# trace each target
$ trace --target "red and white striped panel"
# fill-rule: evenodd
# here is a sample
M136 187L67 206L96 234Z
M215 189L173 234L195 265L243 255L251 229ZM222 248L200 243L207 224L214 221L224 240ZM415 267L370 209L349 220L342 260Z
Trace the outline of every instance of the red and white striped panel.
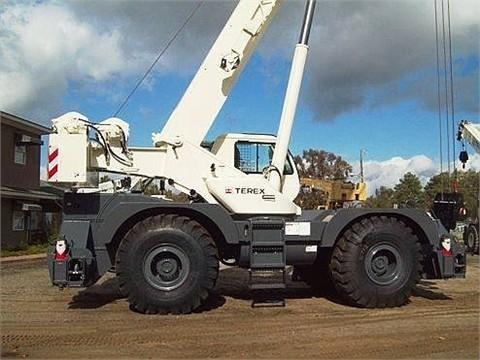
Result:
M49 148L48 161L48 181L57 181L58 167L58 161L59 149L57 148L51 148L50 150Z

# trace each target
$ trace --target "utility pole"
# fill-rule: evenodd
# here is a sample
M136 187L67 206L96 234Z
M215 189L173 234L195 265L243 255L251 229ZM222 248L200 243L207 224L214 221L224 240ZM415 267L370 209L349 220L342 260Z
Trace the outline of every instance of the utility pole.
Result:
M361 149L360 152L360 178L362 183L364 183L364 154L366 151L365 149Z

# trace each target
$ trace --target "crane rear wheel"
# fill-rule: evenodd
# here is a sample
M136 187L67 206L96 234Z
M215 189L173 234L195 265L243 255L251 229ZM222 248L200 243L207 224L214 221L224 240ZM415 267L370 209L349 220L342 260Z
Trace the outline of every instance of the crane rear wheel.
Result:
M127 296L132 310L143 313L188 313L199 307L208 296L215 284L218 274L218 257L215 245L210 235L199 223L187 217L170 214L150 217L138 223L126 234L118 249L116 267L121 292Z

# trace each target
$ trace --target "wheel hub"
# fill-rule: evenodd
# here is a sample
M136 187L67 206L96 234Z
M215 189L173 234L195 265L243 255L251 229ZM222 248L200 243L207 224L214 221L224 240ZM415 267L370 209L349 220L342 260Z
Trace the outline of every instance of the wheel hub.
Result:
M180 248L172 244L162 244L149 251L144 259L143 268L144 275L149 284L158 289L165 291L170 291L179 287L184 283L188 276L190 267L190 262L186 253Z
M386 243L380 243L374 245L368 249L365 259L365 268L368 278L375 283L381 285L389 285L396 281L400 275L403 264L400 254L396 247Z
M470 232L467 237L467 243L470 248L473 248L475 244L475 234L474 234L471 232Z
M171 281L175 279L178 274L179 270L181 270L181 263L179 264L177 260L173 258L167 258L165 259L161 259L161 260L157 262L156 269L157 274L158 272L158 276L165 281Z
M164 273L168 274L174 272L174 271L178 266L177 262L176 261L172 261L172 259L163 259L157 263L157 271L160 273Z
M388 261L386 257L384 256L378 256L377 258L373 259L372 264L372 268L374 272L378 275L383 275L387 270Z

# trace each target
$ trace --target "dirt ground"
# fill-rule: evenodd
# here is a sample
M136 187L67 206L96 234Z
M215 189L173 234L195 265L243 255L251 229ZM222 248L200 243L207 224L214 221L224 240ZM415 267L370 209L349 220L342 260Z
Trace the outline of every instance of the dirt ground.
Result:
M1 310L2 358L282 358L378 358L479 359L479 256L469 257L469 270L466 280L434 281L422 281L408 305L399 308L378 310L361 309L344 306L332 296L313 292L302 283L290 283L286 293L286 308L252 308L247 285L247 272L232 267L221 271L216 292L201 311L190 315L151 316L138 314L129 310L127 301L118 295L116 279L110 274L100 283L86 290L68 289L61 291L50 286L45 261L26 264L3 264L1 271Z

